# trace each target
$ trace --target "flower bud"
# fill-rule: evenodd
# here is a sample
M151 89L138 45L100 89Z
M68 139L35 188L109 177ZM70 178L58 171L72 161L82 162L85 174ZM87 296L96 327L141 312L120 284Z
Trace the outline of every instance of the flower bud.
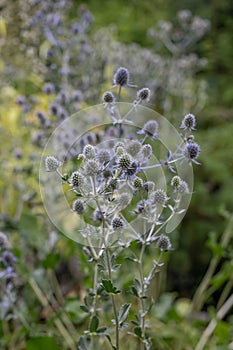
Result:
M171 243L169 237L163 234L161 234L157 242L157 246L160 250L165 251L167 251L171 249Z
M55 171L56 171L56 169L60 166L61 166L62 163L59 161L53 156L47 156L45 160L45 165L46 171L50 172Z

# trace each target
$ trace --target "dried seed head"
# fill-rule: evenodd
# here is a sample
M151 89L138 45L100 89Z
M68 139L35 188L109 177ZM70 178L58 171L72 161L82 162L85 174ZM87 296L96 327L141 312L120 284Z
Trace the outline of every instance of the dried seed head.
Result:
M115 98L112 92L108 91L106 91L103 95L103 102L106 103L113 103L115 100Z
M189 114L185 115L185 116L182 121L181 128L185 129L186 130L190 130L190 131L195 129L196 123L196 119L194 115L192 114Z
M60 166L61 166L62 163L59 161L53 156L47 156L45 160L45 165L46 171L51 172L56 171L56 169Z
M157 242L157 246L160 250L165 251L167 251L171 249L171 243L169 237L163 234L161 234Z
M123 220L123 219L120 218L120 217L117 217L113 218L113 219L111 223L112 229L115 231L120 231L124 228L125 224Z
M120 67L120 69L119 67L114 75L113 82L114 86L115 85L123 86L128 85L129 81L129 74L128 69L124 68L125 67Z
M78 214L82 214L84 213L86 208L85 204L82 200L78 199L74 201L73 204L73 211L74 211Z

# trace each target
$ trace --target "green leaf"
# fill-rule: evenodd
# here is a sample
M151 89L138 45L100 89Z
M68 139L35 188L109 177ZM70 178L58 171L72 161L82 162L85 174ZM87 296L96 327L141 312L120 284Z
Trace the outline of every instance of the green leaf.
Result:
M99 323L99 320L97 316L95 314L91 319L89 327L89 331L92 333L95 333L97 331Z
M124 322L125 322L128 316L131 305L132 304L127 304L127 303L123 305L122 305L119 311L118 319L121 326Z
M56 343L53 337L35 337L34 338L28 339L26 343L26 347L25 350L37 350L46 349L55 350L59 350L60 348Z
M115 286L114 287L111 280L103 279L102 281L102 285L105 291L112 294L116 294L120 293L120 289L119 291Z
M117 348L112 344L111 337L107 334L105 335L111 345L113 350L117 350Z
M102 327L97 329L97 333L100 333L98 334L103 333L107 330L107 327Z
M134 330L135 335L137 335L137 337L141 339L142 337L142 331L141 327L137 326L139 327L135 327Z

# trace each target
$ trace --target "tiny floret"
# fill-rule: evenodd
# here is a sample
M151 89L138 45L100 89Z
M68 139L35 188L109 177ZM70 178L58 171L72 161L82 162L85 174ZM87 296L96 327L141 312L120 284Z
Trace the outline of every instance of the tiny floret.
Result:
M147 103L150 99L150 89L146 88L144 88L140 89L137 93L137 100L142 101L147 101Z
M125 225L124 221L120 217L117 217L113 218L113 219L111 223L112 229L115 231L119 231L123 229Z
M134 188L139 189L137 188L142 188L143 184L143 180L139 177L135 177L133 181L133 184Z
M171 243L169 237L163 234L161 234L157 242L157 246L160 250L165 251L167 251L171 249Z
M175 188L176 190L178 188L182 181L180 177L178 176L174 176L171 181L171 186Z
M78 214L82 214L84 213L86 208L85 204L82 200L78 199L74 201L73 204L73 211L77 213Z
M182 121L181 128L187 130L195 130L196 124L196 119L194 115L192 114L189 114L185 115L185 116Z
M45 165L46 171L51 172L56 171L59 166L61 166L62 163L53 156L47 156L45 160Z
M116 85L123 86L128 85L129 81L129 72L127 68L121 67L120 68L119 67L114 75L113 82L113 83L116 87Z

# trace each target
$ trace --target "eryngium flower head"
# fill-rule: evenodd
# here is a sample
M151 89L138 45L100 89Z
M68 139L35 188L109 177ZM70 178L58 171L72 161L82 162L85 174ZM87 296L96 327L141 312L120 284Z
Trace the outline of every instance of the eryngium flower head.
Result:
M6 235L2 232L0 232L0 248L1 248L5 247L7 243L7 239Z
M17 259L14 254L10 251L7 250L3 252L2 256L2 260L5 266L13 266L17 260Z
M185 115L185 116L182 121L181 128L185 129L186 130L190 130L190 131L195 129L196 123L196 119L194 115L192 114L189 114Z
M197 143L193 142L191 143L187 143L185 147L183 152L184 156L190 160L192 160L198 157L198 156L200 152L200 147Z
M114 75L113 82L113 83L116 87L116 85L123 86L128 85L129 81L129 73L128 69L124 68L125 67L119 67Z
M106 91L103 95L103 102L106 103L113 103L115 100L115 98L112 92L108 91Z
M134 157L135 156L139 153L142 147L142 146L140 142L136 140L131 140L133 141L130 141L126 147L127 152L132 156Z
M78 199L74 201L73 204L73 211L74 211L78 214L82 214L84 213L86 208L85 204L82 200Z
M182 181L180 177L178 176L174 176L171 181L171 186L175 188L176 190L178 188Z
M120 231L124 228L125 224L122 218L118 217L117 217L113 218L113 219L111 223L112 229L115 231Z
M157 190L151 193L150 198L151 203L154 204L158 204L164 206L165 204L168 199L168 198L164 190L160 189Z
M177 189L180 194L185 194L189 193L189 189L188 184L184 181L182 180L180 184Z
M119 161L118 163L120 168L126 170L129 168L130 168L131 162L130 156L129 155L125 153L126 154L124 154L119 157Z
M143 185L143 180L139 177L135 177L133 181L133 186L137 189L142 187Z
M70 184L74 187L80 187L84 184L85 180L84 176L80 173L77 171L75 172L73 172L70 178Z
M90 159L95 157L96 153L96 148L93 146L89 144L88 144L84 146L83 153L86 157L86 158Z
M53 84L49 82L47 83L45 83L42 90L45 94L53 94L55 92L55 88Z
M62 163L59 161L53 156L47 156L45 160L45 165L46 171L50 172L55 171L56 171L56 169L60 166L61 166Z
M136 161L132 161L134 162L131 162L130 166L127 168L126 172L128 176L132 176L136 174L138 171L138 163Z
M104 148L103 150L99 150L97 154L97 158L100 163L103 164L104 164L110 161L111 157L111 155L109 151L110 150L105 150Z
M152 192L154 190L155 184L153 181L148 181L144 183L143 186L144 190L148 192Z
M154 137L155 139L158 133L158 124L156 120L149 120L149 121L145 123L142 129L136 133L141 134L145 134L153 139Z
M144 100L148 102L150 99L150 89L146 88L144 88L140 89L137 93L137 100L141 101L145 101Z
M100 169L99 167L99 163L95 160L91 159L86 162L85 167L86 174L91 176L98 175L99 169Z
M145 158L150 158L152 154L152 148L150 144L146 144L144 145L143 145L142 149L142 153Z
M165 251L167 251L171 249L171 243L169 237L163 234L161 234L157 242L157 246L160 250Z

